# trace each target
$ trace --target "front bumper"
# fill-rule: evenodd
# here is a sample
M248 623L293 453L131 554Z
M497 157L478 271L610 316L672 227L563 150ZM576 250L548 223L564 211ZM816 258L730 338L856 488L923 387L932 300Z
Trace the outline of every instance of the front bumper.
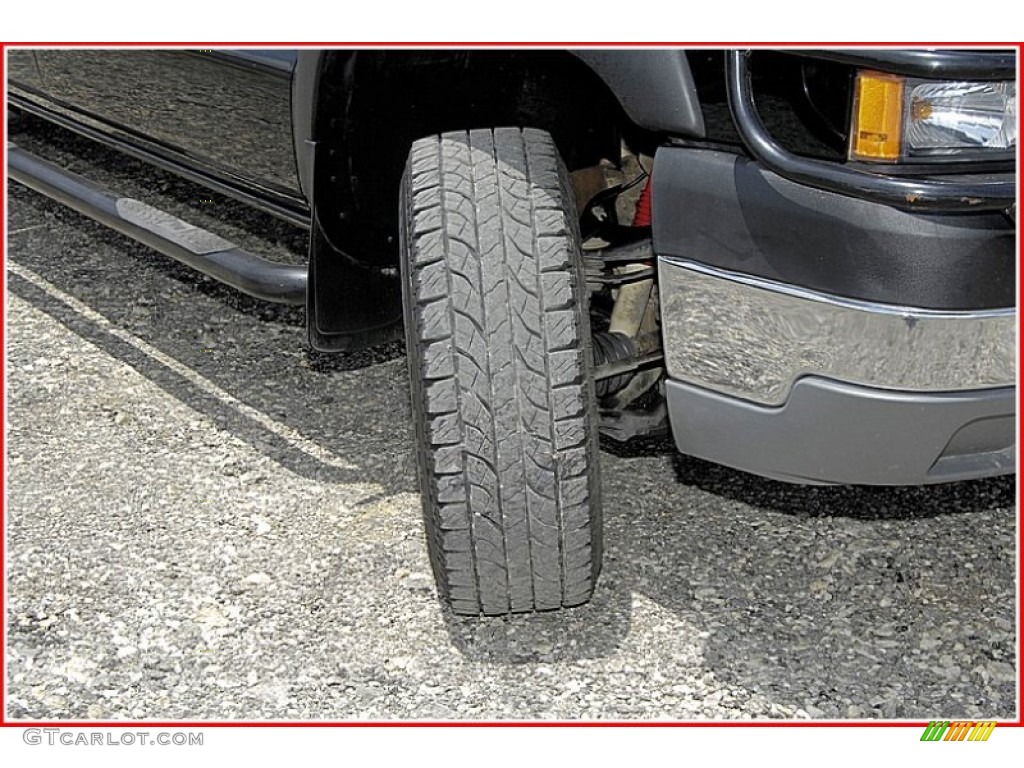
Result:
M1014 472L1015 463L1016 312L1011 309L964 311L918 309L838 297L679 259L660 257L659 265L669 413L677 446L683 452L765 476L794 482L905 485L948 481Z
M962 311L921 309L845 298L674 258L661 257L659 267L666 365L670 377L767 406L783 406L795 382L804 376L816 376L876 388L922 392L968 391L1011 386L1015 383L1015 310L1009 309Z
M757 111L747 52L726 53L726 86L731 115L747 153L703 149L680 142L658 150L653 177L653 238L658 256L669 413L677 446L684 452L752 472L790 481L877 484L921 484L1008 473L1015 469L1016 300L1015 283L1016 200L1014 171L923 176L793 155L770 136ZM1012 79L1017 60L1013 52L939 51L803 51L799 54L908 75L950 79Z

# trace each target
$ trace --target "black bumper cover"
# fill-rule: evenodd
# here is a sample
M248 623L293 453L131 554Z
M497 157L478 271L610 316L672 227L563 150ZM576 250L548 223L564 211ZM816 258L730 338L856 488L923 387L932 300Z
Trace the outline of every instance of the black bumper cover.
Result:
M653 232L655 251L662 256L674 256L848 298L931 309L961 310L1007 308L1015 305L1015 223L1002 213L989 211L970 214L930 214L914 213L788 181L746 158L726 152L665 146L657 154L653 179Z

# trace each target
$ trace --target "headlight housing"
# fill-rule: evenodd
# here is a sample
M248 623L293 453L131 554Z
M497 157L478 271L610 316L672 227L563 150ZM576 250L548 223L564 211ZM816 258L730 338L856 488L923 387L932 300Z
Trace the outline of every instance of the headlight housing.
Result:
M894 75L865 70L857 73L849 151L849 159L879 162L907 162L949 159L1000 159L1013 156L1017 143L1017 89L1014 81L940 81L905 78Z

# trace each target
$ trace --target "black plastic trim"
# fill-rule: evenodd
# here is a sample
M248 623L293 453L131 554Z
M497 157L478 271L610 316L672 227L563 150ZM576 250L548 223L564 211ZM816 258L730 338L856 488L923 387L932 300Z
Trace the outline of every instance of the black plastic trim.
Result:
M906 178L858 170L833 162L815 160L795 155L785 150L770 136L758 114L754 100L749 63L749 51L733 50L726 53L728 99L736 127L747 149L757 160L776 173L790 180L817 188L915 211L954 212L1007 209L1014 201L1016 193L1014 174L993 175L990 181L964 181L929 178Z

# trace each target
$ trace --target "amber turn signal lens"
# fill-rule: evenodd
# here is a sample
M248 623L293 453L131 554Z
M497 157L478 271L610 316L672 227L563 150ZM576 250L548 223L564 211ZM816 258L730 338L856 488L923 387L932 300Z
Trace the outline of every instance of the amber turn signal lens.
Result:
M850 140L850 159L877 161L896 161L900 158L903 102L903 79L897 76L871 71L860 71L858 75L855 89L853 129Z

